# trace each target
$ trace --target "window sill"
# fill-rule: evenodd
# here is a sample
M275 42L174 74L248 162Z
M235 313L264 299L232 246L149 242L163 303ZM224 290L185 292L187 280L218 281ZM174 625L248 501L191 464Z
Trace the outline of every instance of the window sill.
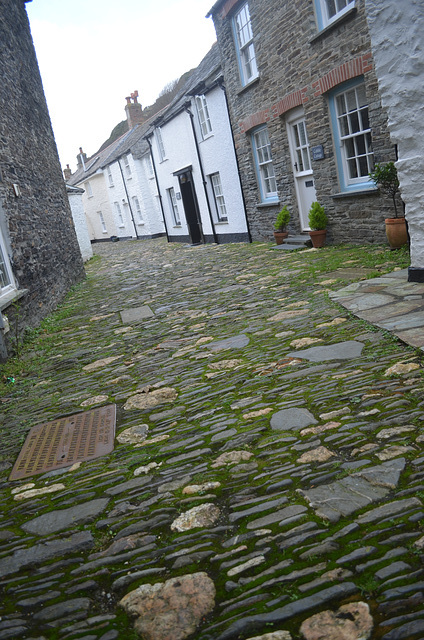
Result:
M311 45L325 37L334 29L344 22L349 20L357 14L357 8L354 6L345 13L335 20L321 29L314 37L309 40L309 44Z
M226 225L228 224L228 220L222 220L215 222L216 227L218 225Z
M0 298L0 311L2 311L13 303L25 296L29 290L27 289L23 289L19 290L15 289L10 291Z
M114 188L115 185L114 184L110 184L109 187L110 188Z
M346 191L330 195L334 199L339 199L351 197L362 196L376 195L380 195L379 189L371 188L363 188L356 191L352 190L353 191Z
M271 201L257 204L256 207L259 208L264 208L280 206L280 201L278 200L273 200L275 201Z
M175 224L177 225L173 225L173 228L177 229L181 229L182 227L182 225L180 224Z
M202 140L199 142L203 142L208 140L214 137L214 134L212 133L210 133L205 136L203 136Z
M259 83L260 79L260 76L258 76L242 87L237 93L238 96L245 92L245 91L249 89L253 86Z
M137 226L143 226L146 224L143 222L139 222L135 224L137 224Z

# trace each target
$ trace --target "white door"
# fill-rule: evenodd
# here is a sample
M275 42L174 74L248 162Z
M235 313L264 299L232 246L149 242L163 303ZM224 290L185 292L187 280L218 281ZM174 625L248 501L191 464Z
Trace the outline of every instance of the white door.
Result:
M302 230L309 230L308 215L311 204L316 200L316 193L314 183L313 171L311 165L309 144L304 116L297 111L287 123L291 157L297 199L301 226Z

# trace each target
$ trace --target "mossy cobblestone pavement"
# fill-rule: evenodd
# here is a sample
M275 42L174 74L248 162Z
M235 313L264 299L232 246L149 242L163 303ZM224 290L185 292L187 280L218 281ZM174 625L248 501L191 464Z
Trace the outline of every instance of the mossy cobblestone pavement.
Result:
M418 328L424 291L421 284L403 291L393 274L407 266L407 254L382 247L332 247L288 253L271 250L271 244L186 246L167 244L162 240L95 245L96 256L86 265L87 279L73 290L58 310L26 338L17 358L4 365L0 387L1 438L0 465L0 639L126 640L139 637L150 640L265 638L371 638L391 640L424 638L424 411L422 360ZM31 426L111 403L117 405L117 436L113 453L63 469L10 482L9 475ZM387 330L355 316L339 303L345 298L355 313L382 305L385 319L392 318L397 286L404 315L413 314L416 322L405 325L405 342ZM313 635L312 618L332 610L333 627L321 617L321 635ZM388 273L395 279L373 280L363 294L354 283ZM365 304L363 295L380 291L382 280L389 292ZM359 630L361 615L365 630L347 636L349 625Z

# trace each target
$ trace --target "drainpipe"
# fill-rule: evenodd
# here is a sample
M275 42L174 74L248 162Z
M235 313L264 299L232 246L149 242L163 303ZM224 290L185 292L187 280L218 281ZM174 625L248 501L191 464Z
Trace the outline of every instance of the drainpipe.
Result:
M168 229L166 223L161 193L157 173L156 166L153 154L152 147L151 139L147 136L143 138L148 142L154 173L155 179L160 205L162 216L163 223L165 228L166 235L168 243L170 242L169 238Z
M137 240L139 239L133 213L129 196L121 164L120 159L119 157L118 159L118 163L120 170L123 184L127 199L131 217L135 234L135 236Z
M210 221L213 233L214 242L219 245L219 241L216 232L212 214L208 192L207 187L207 183L204 172L203 167L200 151L199 145L196 133L194 122L194 116L192 112L189 107L189 104L185 104L185 110L190 118L193 136L195 143L196 150L202 178L207 205Z
M239 181L243 204L244 212L248 235L249 243L252 243L252 239L248 217L247 217L245 197L241 178L239 161L238 159L234 137L234 136L231 124L231 120L229 110L227 93L221 77L221 79L218 82L221 89L223 90L225 99L226 106L229 122L229 126L231 134L236 162L237 169Z

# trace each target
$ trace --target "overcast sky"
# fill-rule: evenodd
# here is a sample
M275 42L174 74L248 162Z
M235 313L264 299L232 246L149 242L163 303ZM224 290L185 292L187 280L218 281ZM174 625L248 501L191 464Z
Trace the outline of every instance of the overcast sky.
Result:
M216 38L212 20L204 17L216 0L67 0L34 0L26 4L47 102L63 169L68 162L75 171L77 155L80 145L90 157L109 136L113 127L125 118L125 97L135 90L139 90L139 101L144 107L152 104L164 86L190 69L196 67L209 50Z

